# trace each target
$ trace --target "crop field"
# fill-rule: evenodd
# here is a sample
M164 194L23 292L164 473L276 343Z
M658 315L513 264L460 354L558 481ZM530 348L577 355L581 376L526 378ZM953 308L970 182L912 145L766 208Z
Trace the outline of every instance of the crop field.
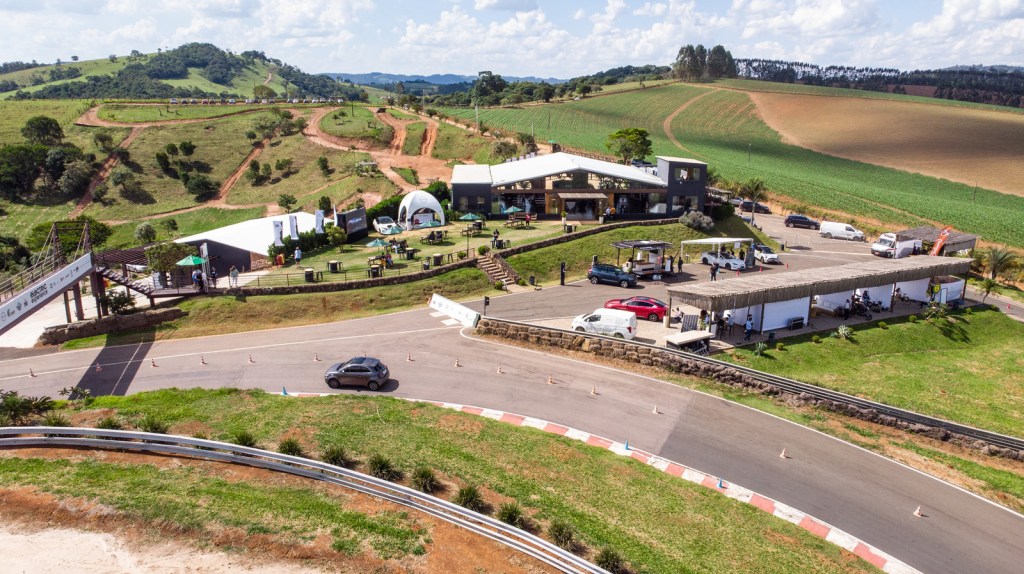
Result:
M607 153L604 143L608 134L623 127L639 127L649 130L656 154L685 155L708 162L723 178L740 181L755 177L763 178L771 191L806 204L897 225L915 226L931 221L981 235L986 240L1024 247L1024 227L1019 224L1020 214L1024 212L1024 198L945 180L831 156L783 143L781 136L763 122L751 98L743 92L674 84L654 89L581 101L520 109L481 109L480 120L489 127L510 131L534 131L539 141L554 140L566 145ZM673 119L670 130L685 148L676 147L663 132L662 122L666 117L689 101L689 105ZM445 112L472 121L475 112L469 109L450 109Z
M167 144L191 140L198 147L191 159L197 172L205 174L216 182L223 182L241 163L253 147L244 135L258 115L244 115L208 122L149 127L142 132L129 148L136 179L143 191L135 196L127 197L118 189L111 185L108 204L93 203L86 209L87 214L104 221L130 220L196 205L194 198L188 194L180 180L164 174L154 160L156 152L163 151Z
M765 92L783 94L810 95L896 101L921 103L939 106L967 108L1000 111L1024 115L1024 109L978 103L893 93L798 84L791 84L742 79L721 79L714 82L713 86L739 90L745 92Z
M1018 163L1024 155L1024 115L964 108L953 109L902 102L847 98L836 98L766 93L753 96L762 115L769 124L794 144L832 155L923 174L1011 194L1024 195L1024 171Z
M420 155L426 131L426 122L414 122L406 125L406 135L401 152L406 155L416 156Z

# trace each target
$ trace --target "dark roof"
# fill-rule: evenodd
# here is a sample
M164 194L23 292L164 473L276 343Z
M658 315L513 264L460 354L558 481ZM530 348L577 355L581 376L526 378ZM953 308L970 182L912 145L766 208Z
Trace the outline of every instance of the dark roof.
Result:
M920 240L923 242L935 243L938 238L941 231L939 228L928 226L924 226L897 232L897 237ZM978 236L957 231L951 229L946 243L953 244L957 244L967 242L973 242L977 240Z
M626 240L613 243L613 246L619 249L661 250L671 248L673 244L661 241L651 240Z
M683 284L667 288L670 296L679 301L699 308L719 311L835 293L945 275L963 274L969 270L972 258L915 256L896 259L880 259L832 267L809 269L768 275L760 274L722 281Z

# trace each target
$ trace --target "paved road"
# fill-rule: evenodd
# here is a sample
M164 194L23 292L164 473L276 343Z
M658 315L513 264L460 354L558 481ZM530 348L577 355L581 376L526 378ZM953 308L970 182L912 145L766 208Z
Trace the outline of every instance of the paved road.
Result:
M427 309L396 314L323 325L63 353L0 361L0 388L18 390L28 395L55 394L61 388L77 384L101 393L126 394L168 387L229 387L318 392L326 390L321 376L330 360L358 354L377 355L390 365L395 379L378 394L472 404L543 418L622 441L734 482L806 511L928 573L1020 572L1024 518L931 477L822 434L727 401L629 373L473 338L459 328L447 326ZM621 289L582 283L492 299L491 314L522 319L570 315L593 309ZM832 258L863 258L864 244L816 243L813 255L787 250L790 267L836 264ZM791 246L816 240L816 234L797 232ZM920 503L927 518L917 519L911 513ZM643 290L655 293L665 285L647 284ZM703 279L702 266L694 266L694 276ZM784 446L791 459L777 457ZM456 355L463 366L454 367ZM592 386L601 394L589 395ZM652 413L655 403L662 414ZM31 367L37 376L27 377Z

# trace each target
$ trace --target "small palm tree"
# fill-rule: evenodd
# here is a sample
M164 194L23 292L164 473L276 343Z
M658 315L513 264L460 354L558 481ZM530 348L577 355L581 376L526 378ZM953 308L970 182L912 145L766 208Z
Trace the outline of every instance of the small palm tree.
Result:
M999 293L998 284L994 279L990 278L984 278L978 285L979 290L983 293L983 297L981 302L984 303L987 297L993 292Z
M983 252L982 257L984 268L990 279L995 280L1000 274L1010 270L1018 266L1020 262L1018 255L1005 246L993 246Z

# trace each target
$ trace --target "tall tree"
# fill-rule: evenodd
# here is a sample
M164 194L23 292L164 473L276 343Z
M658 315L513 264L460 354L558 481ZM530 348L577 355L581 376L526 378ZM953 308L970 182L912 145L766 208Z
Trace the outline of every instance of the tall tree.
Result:
M1019 257L1012 251L1008 248L1003 246L993 246L983 251L981 255L982 264L989 278L995 280L1001 274L1017 267L1020 263Z
M21 195L29 195L33 190L34 184L40 173L48 151L47 147L40 145L31 145L17 144L0 146L0 197L12 200Z
M694 71L693 69L695 79L704 79L706 69L707 51L706 49L702 44L698 44L695 48Z
M645 158L651 154L653 145L649 137L649 131L639 128L625 128L609 134L606 143L606 147L615 154L623 158L623 163L628 164L631 158Z
M726 77L728 64L727 57L727 52L723 46L719 44L713 47L707 56L706 67L707 76L711 79L716 79Z
M34 116L27 121L21 132L24 138L31 144L50 146L58 145L62 142L64 135L59 123L53 118L46 116Z

